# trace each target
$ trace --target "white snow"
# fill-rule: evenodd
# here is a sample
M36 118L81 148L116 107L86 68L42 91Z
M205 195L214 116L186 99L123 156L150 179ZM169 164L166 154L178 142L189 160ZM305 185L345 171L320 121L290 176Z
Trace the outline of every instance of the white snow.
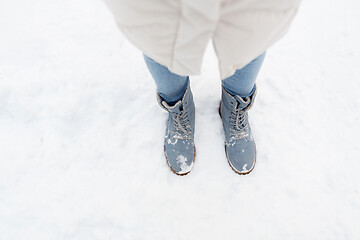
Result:
M358 141L360 134L360 33L359 0L330 1L305 1L288 35L268 51L263 67L258 78L258 94L254 105L250 112L250 121L257 147L257 162L253 172L245 176L238 176L228 165L224 151L224 137L218 110L221 90L216 58L212 47L206 52L201 76L190 77L196 108L196 129L195 134L196 160L190 174L180 177L172 173L166 163L163 150L163 140L167 115L159 106L155 97L155 86L139 52L119 33L110 13L100 0L0 1L0 239L9 240L35 239L46 240L64 239L68 240L203 239L360 239L358 224L360 220L360 150Z
M247 167L247 164L244 164L242 168L243 171L248 171L246 167ZM253 165L253 164L252 163L252 165Z
M176 137L173 143L169 137L167 143L168 141L168 145L169 144L175 145L178 141L178 137L177 139Z
M176 158L177 164L180 168L182 170L178 172L181 174L182 173L186 173L190 171L193 165L193 163L192 163L189 165L187 165L187 158L185 156L181 155L180 155Z

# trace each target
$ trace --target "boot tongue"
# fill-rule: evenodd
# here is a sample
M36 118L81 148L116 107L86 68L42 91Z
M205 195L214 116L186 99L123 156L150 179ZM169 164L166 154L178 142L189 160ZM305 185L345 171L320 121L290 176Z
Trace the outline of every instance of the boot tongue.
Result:
M234 96L237 102L237 104L236 108L239 109L243 109L247 107L250 103L250 97L241 97L238 95L236 95Z
M174 105L169 106L167 102L163 101L162 102L163 105L169 112L174 113L180 113L183 109L183 105L181 100L180 100Z

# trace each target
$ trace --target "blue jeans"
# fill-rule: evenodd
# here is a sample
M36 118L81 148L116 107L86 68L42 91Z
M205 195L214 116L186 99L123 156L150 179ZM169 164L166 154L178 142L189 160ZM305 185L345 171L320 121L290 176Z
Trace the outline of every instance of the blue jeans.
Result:
M147 66L152 76L155 81L159 95L169 104L173 104L180 100L184 94L189 80L189 76L181 76L176 74L169 71L168 68L158 63L154 60L144 54L144 58ZM265 56L265 52L259 56L242 68L237 70L233 75L223 80L222 79L222 84L226 91L233 95L238 95L242 97L246 97L251 95L254 90L255 81L262 64Z

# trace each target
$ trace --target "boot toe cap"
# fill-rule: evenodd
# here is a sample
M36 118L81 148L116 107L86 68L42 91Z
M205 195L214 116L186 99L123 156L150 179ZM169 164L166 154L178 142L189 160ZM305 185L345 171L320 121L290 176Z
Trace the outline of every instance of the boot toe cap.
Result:
M169 166L174 173L180 175L184 175L188 173L192 170L193 164L195 157L195 147L190 143L186 141L184 141L184 142L173 145L169 144L165 144L164 148L165 154L166 159Z
M241 174L247 174L251 172L254 167L256 159L256 151L254 142L249 142L246 144L238 144L225 146L225 148L227 159L231 167L236 173Z

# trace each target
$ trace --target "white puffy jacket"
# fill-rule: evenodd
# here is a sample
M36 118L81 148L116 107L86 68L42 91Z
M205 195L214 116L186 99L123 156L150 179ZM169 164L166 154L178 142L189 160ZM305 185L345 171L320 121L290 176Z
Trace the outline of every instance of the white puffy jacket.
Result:
M139 49L144 53L158 62L168 67L170 71L180 75L196 75L200 73L202 58L208 42L211 37L218 58L221 77L223 79L234 74L235 70L241 68L266 50L286 33L298 9L300 0L104 0L115 17L116 22L123 34Z

